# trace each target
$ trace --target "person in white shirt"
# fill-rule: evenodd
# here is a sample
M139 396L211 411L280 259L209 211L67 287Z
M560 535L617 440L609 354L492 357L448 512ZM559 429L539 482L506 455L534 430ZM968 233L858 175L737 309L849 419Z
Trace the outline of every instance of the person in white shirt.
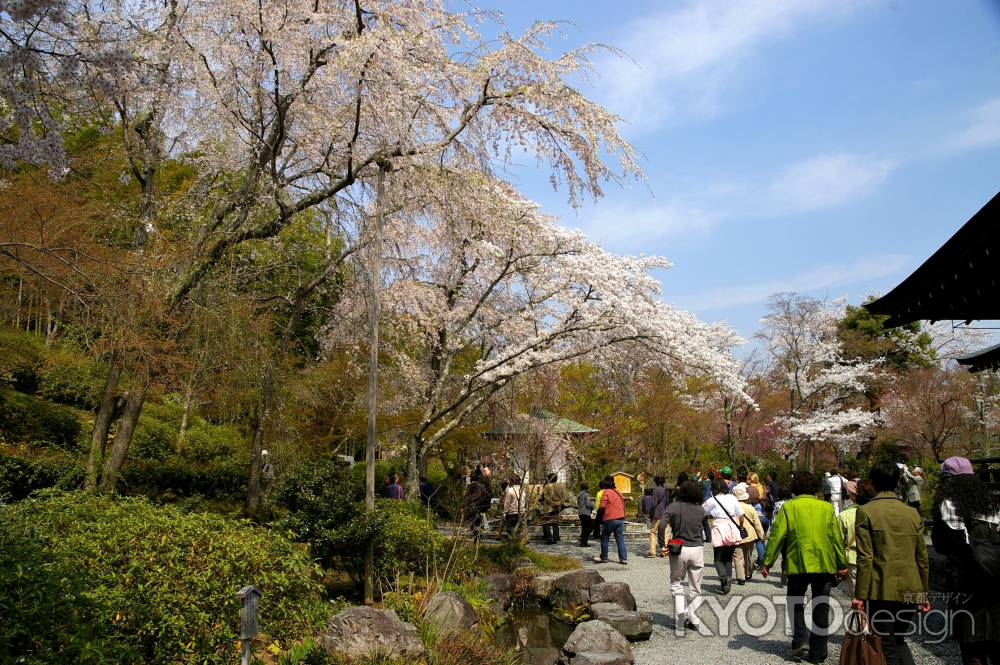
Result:
M829 473L828 477L824 479L824 494L834 507L835 513L839 515L840 511L844 508L844 504L846 480L840 473L838 469L834 468Z
M731 520L738 526L742 524L743 512L738 500L730 494L725 479L717 478L712 481L712 497L701 505L712 520ZM717 546L713 543L714 565L721 582L721 590L724 595L730 593L734 553L737 545Z

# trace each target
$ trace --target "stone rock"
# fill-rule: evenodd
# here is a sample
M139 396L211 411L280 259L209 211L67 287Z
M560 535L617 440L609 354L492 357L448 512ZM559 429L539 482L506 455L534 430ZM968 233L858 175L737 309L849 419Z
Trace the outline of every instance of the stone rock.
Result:
M558 648L544 647L538 648L528 648L527 651L531 665L558 665L561 656L561 652Z
M576 605L585 604L590 604L590 588L605 581L597 571L590 569L585 569L565 573L557 577L554 581L549 596L551 602L558 607L569 609Z
M376 654L394 659L421 658L427 653L415 626L400 620L394 611L368 607L350 607L333 616L319 638L319 644L328 655L336 655L348 659L366 659Z
M428 621L437 628L438 632L443 635L464 631L473 628L478 622L478 616L473 608L460 594L453 592L437 592L430 598L425 616Z
M563 662L569 665L633 665L634 659L630 644L622 634L603 621L594 620L580 623L570 636L563 647Z
M614 603L602 602L591 605L591 612L595 619L605 622L611 626L631 642L648 640L652 632L652 615L648 613L627 610Z
M590 602L594 604L599 603L614 603L621 607L622 609L632 611L636 610L636 602L628 584L621 582L604 582L590 586Z
M615 652L583 652L565 662L571 665L630 665L634 662L626 656Z
M499 573L487 575L483 578L488 588L486 595L491 601L491 609L498 618L503 618L512 601L515 583L513 575Z
M540 574L532 578L532 592L535 598L540 600L547 601L552 591L555 580L555 576L547 574Z

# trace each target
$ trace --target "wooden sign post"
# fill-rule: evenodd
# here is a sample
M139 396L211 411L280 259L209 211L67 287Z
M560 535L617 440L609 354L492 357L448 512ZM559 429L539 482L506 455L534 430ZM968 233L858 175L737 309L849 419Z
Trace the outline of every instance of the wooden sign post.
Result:
M237 596L240 600L241 604L240 619L241 665L250 665L251 659L252 640L259 633L258 612L258 601L261 593L252 586L246 586L237 591Z

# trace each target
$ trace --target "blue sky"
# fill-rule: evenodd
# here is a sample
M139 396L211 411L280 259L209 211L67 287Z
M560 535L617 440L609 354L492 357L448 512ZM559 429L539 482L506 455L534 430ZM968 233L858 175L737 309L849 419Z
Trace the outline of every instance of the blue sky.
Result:
M552 41L553 52L586 42L602 42L623 49L631 59L598 58L599 77L585 92L628 120L623 132L641 152L646 181L624 189L608 186L606 198L573 211L548 184L548 170L538 170L530 159L513 166L508 176L567 226L579 228L614 252L662 254L675 264L661 275L665 299L711 320L726 320L747 338L755 331L770 292L789 291L859 302L868 293L888 291L915 268L1000 189L1000 3L995 0L918 1L914 0L707 0L671 2L483 1L480 6L501 10L510 32L518 32L535 19L568 20L564 37Z

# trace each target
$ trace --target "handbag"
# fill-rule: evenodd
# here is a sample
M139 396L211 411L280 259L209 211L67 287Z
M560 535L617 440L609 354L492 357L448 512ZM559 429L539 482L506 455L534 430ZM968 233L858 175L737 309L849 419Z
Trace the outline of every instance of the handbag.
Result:
M866 615L862 612L853 612L848 620L848 624L843 641L839 661L840 665L886 665L881 638L872 632Z
M719 501L717 497L713 497L717 503L723 510L729 519L738 529L740 535L741 541L745 539L750 535L746 528L736 521L721 502Z

